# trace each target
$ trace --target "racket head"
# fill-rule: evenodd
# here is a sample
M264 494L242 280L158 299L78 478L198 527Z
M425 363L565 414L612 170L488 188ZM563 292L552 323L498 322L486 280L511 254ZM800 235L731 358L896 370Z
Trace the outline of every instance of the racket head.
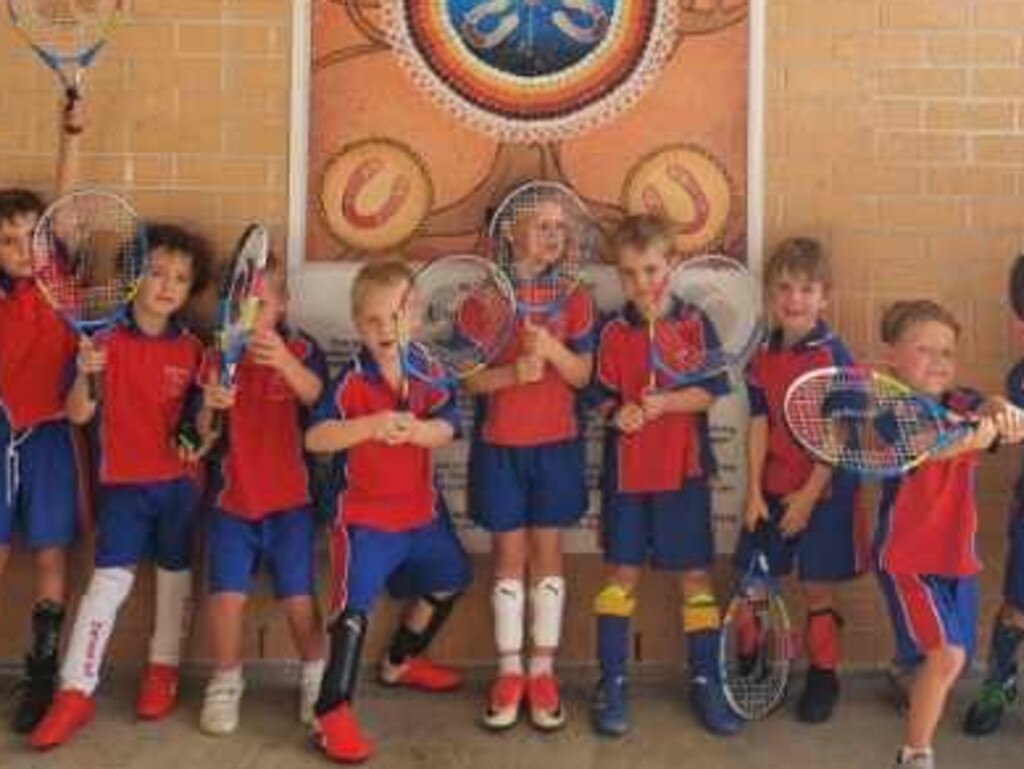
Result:
M236 368L244 353L259 312L270 250L269 232L261 224L252 224L244 231L237 244L219 289L217 342L220 355L220 368L221 384L228 387L232 384Z
M603 245L601 231L580 197L564 184L548 181L531 181L516 188L503 199L492 218L488 234L491 258L506 275L514 287L518 308L522 314L553 315L581 284L586 267L599 261Z
M98 189L83 189L64 195L49 206L35 227L32 240L33 272L38 286L57 311L80 333L90 333L110 325L123 316L145 271L148 258L148 244L145 227L130 204L122 197L112 192Z
M765 718L784 702L788 684L791 662L795 655L795 636L786 605L775 581L769 574L764 552L754 549L749 567L727 609L722 626L719 653L720 674L726 699L732 709L745 720L759 720Z
M111 28L124 12L124 0L7 0L8 11L15 28L51 67L59 71L62 66L72 64L82 67L87 67L103 45Z
M913 469L934 453L964 438L972 428L969 422L953 422L945 408L931 399L917 393L902 381L865 367L830 367L810 371L795 380L787 390L783 406L784 416L792 434L801 445L819 460L858 474L882 478L897 477Z
M1009 297L1011 306L1018 320L1024 321L1024 253L1017 256L1011 268L1009 284Z
M765 328L758 309L759 290L755 279L742 263L725 256L709 255L686 259L671 271L658 295L657 306L645 309L649 324L651 368L659 380L666 380L669 385L677 386L743 367L763 337Z
M514 291L506 276L489 261L474 255L449 255L436 260L418 270L402 303L404 319L400 324L399 342L408 353L404 356L407 373L429 383L444 378L463 379L473 375L491 363L507 346L515 327L516 309Z

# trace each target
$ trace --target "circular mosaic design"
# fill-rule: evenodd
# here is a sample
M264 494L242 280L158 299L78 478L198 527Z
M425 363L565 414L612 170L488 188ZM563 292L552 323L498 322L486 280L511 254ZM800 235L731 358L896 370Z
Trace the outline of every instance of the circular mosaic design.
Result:
M322 177L320 193L321 212L333 235L346 245L356 249L372 252L395 248L411 238L432 208L433 190L426 167L410 148L397 142L381 139L371 139L346 146L327 163Z
M680 145L661 149L643 159L630 171L623 188L622 205L630 213L650 213L665 216L677 225L676 248L683 254L704 253L719 246L732 209L732 190L729 178L723 165L709 153L701 148L688 145Z
M417 85L456 117L502 140L522 142L552 140L575 136L629 109L660 72L672 50L678 22L675 0L437 0L387 0L389 34L401 61Z

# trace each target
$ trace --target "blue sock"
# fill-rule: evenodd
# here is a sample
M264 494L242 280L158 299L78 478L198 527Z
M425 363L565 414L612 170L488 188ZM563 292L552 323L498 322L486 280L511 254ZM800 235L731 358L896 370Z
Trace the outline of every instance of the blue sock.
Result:
M598 615L598 657L603 675L609 677L624 676L626 672L630 621L628 617L609 615Z
M691 678L696 677L702 677L708 680L718 680L718 658L720 630L716 629L710 629L686 633L688 661Z

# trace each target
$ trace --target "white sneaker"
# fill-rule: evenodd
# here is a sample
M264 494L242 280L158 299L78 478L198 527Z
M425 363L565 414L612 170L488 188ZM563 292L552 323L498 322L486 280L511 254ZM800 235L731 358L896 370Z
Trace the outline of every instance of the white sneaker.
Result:
M312 725L315 717L315 706L319 696L325 665L324 660L318 660L303 663L301 667L299 701L299 719L302 724L308 726Z
M245 686L242 676L221 676L215 675L206 687L200 718L200 730L207 734L220 736L232 734L237 728L240 720L240 703Z

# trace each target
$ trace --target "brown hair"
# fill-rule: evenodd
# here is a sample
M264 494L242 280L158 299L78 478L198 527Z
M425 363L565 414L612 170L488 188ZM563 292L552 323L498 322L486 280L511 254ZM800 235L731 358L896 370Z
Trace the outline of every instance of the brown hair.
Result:
M953 314L945 308L930 299L897 301L884 312L880 326L882 341L887 344L895 344L909 328L916 324L931 321L940 323L952 330L958 339L961 333L961 326Z
M360 269L353 282L350 294L351 313L353 318L358 315L370 289L376 287L393 286L411 283L414 275L413 270L407 263L398 259L384 259L369 262Z
M28 214L43 215L45 207L43 200L32 191L19 188L0 189L0 222L6 221L10 222L19 217Z
M649 214L629 215L620 222L611 239L612 252L616 260L623 250L632 249L644 251L652 247L662 252L666 257L670 256L674 245L673 225L665 217Z
M821 282L826 288L830 287L832 278L830 257L820 242L816 239L805 237L792 237L781 242L770 255L764 270L764 285L770 286L783 275L787 273L802 277L812 282Z
M146 224L146 232L147 246L150 253L161 248L168 251L180 253L188 258L191 264L192 280L190 288L190 296L195 296L204 290L212 276L214 267L213 249L208 240L203 236L174 224L154 222Z

